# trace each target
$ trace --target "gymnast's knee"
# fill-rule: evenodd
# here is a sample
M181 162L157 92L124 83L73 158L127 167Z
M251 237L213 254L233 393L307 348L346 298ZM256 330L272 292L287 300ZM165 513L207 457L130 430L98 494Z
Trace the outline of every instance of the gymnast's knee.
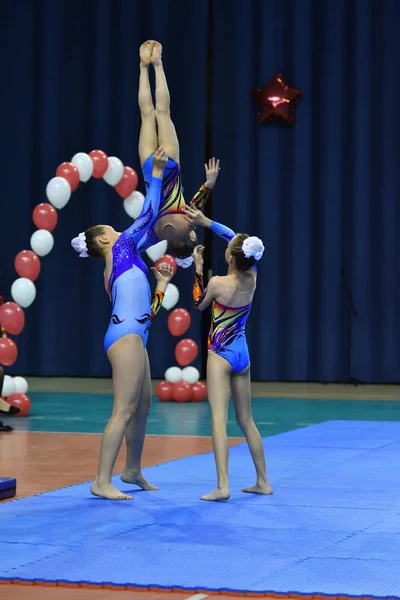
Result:
M247 430L254 422L251 414L244 414L236 413L236 419L239 426L242 430L243 431Z
M134 402L127 403L116 403L113 409L112 418L120 421L127 425L135 414L136 412L137 404Z
M142 120L147 119L151 120L155 120L156 114L155 110L153 106L141 105L140 106L140 111Z
M146 394L142 396L141 396L136 412L138 414L143 417L147 418L150 412L151 407L152 403L152 395L150 394Z
M155 114L158 122L161 120L165 119L170 120L170 109L169 105L167 106L157 106L155 110Z
M217 426L222 426L226 427L227 426L228 418L227 411L218 409L211 409L211 423L212 427Z

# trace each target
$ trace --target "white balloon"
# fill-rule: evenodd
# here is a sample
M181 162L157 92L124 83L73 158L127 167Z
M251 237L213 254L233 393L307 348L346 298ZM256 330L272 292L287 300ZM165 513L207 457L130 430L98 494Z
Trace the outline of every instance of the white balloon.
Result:
M171 367L166 370L166 371L164 376L167 381L171 383L175 383L182 380L182 370L178 367Z
M194 384L199 380L200 376L199 372L196 368L191 366L186 366L182 371L182 379L189 384Z
M163 240L152 246L147 250L147 254L151 260L156 261L164 255L167 250L168 244L166 240Z
M60 210L67 204L71 196L71 189L70 185L66 179L62 177L53 177L48 183L46 189L46 195L50 203L56 208Z
M27 381L23 377L17 376L13 378L13 382L14 388L15 393L19 393L26 394L28 390L28 385Z
M33 282L26 278L19 278L12 283L11 290L11 294L14 301L22 307L25 308L29 307L33 302L36 296L36 288Z
M4 377L2 389L0 395L6 398L12 394L16 391L15 388L13 379L9 375L5 375Z
M145 198L142 193L138 191L133 191L124 201L124 208L128 215L133 219L137 219L142 211L143 205Z
M173 284L168 284L165 292L164 297L162 304L162 307L166 309L166 310L170 310L172 307L176 305L179 299L179 292L177 287Z
M51 232L41 229L34 232L31 237L30 244L33 251L39 256L44 256L48 254L52 249L54 245L54 238Z
M80 153L75 154L71 161L78 169L79 173L80 181L87 182L91 178L93 171L94 166L93 162L88 154L82 152L78 152Z
M109 185L114 186L118 184L121 180L123 176L124 172L124 166L121 160L114 156L110 156L112 157L108 157L108 167L103 177L104 181Z

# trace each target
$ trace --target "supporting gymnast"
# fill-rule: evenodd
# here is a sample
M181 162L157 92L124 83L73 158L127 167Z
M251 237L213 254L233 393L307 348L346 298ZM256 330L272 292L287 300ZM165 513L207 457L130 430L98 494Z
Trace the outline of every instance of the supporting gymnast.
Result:
M256 263L262 256L264 249L261 239L243 234L236 234L228 228L207 218L198 210L193 207L186 207L185 212L189 222L209 228L228 242L225 257L229 269L226 276L211 278L206 289L203 282L203 246L196 246L194 253L194 261L196 270L193 291L193 298L195 309L203 311L212 303L212 316L208 342L207 379L208 396L211 409L213 447L217 470L218 486L212 493L201 497L202 500L215 501L229 500L230 496L228 477L228 442L226 429L228 416L228 408L230 393L233 399L237 421L246 438L256 470L257 479L255 485L241 490L245 492L269 495L273 493L267 478L264 451L261 437L252 417L251 404L250 358L246 338L245 327L250 311L256 287L257 272Z
M11 411L11 409L15 409L17 413L21 412L15 408L11 406L4 400L0 397L0 414L14 414L14 411ZM8 432L13 431L13 427L4 424L0 418L0 432ZM3 385L5 373L4 374L4 369L0 364L0 392L2 391Z
M94 495L113 500L129 500L133 497L122 493L112 485L111 480L114 466L125 435L127 451L126 466L121 478L125 482L135 484L145 490L159 489L148 483L141 472L141 459L148 414L150 409L152 396L150 368L146 348L149 328L162 303L165 290L173 274L172 268L167 264L162 264L157 270L153 269L158 284L152 298L147 275L147 269L138 252L138 244L158 215L163 174L168 158L163 148L158 148L152 158L152 177L141 214L131 227L122 233L116 232L111 226L99 225L92 227L72 240L71 244L81 257L91 257L105 260L104 283L112 303L111 318L104 342L105 350L112 367L114 398L113 412L102 437L99 468L90 492Z
M0 397L0 415L15 415L20 413L20 409L12 405L8 404L5 400ZM10 432L14 430L12 426L4 424L0 418L0 432ZM4 369L2 365L0 365L0 394L2 392L5 374ZM4 328L0 325L0 337L6 337L7 334ZM3 299L0 295L0 305L4 304L3 303Z
M0 415L4 415L8 416L13 415L20 413L20 409L19 408L9 404L4 399L0 398ZM13 427L9 425L5 425L0 419L0 431L6 432L13 431ZM4 375L4 370L0 365L0 391L3 385Z
M179 266L188 268L192 263L192 253L198 242L193 226L184 218L183 211L185 204L181 178L179 141L170 114L170 96L162 62L162 45L151 39L140 46L140 75L138 101L141 114L141 127L139 143L139 155L145 182L148 187L150 179L152 155L159 145L163 146L169 158L164 174L162 189L162 196L159 214L155 223L141 243L139 248L141 252L162 240L168 240L171 253L176 257ZM199 210L204 206L216 182L219 171L219 161L213 158L205 165L206 181L191 201ZM149 67L154 66L156 83L155 96L156 102L154 108L149 78Z

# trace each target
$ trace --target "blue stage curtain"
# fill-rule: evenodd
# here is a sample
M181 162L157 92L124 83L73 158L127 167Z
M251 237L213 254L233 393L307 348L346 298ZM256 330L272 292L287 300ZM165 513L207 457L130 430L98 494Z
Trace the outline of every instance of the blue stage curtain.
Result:
M400 235L399 118L398 101L400 93L398 27L400 20L400 2L393 0L286 0L232 1L228 11L224 0L214 0L213 150L222 160L221 178L213 198L212 215L238 231L261 236L267 249L260 266L258 286L248 330L254 380L321 381L343 381L350 377L367 382L400 382L399 254L395 240ZM303 90L294 126L257 125L257 110L249 91L265 84L274 73L281 72L288 85ZM351 370L348 374L348 301L346 279L358 316L352 316ZM213 273L223 273L225 268L222 242L213 242Z
M1 265L0 292L8 300L12 281L17 277L13 265L15 255L22 249L29 249L29 239L35 229L30 216L35 205L46 201L45 188L60 163L71 159L76 152L99 148L136 169L140 177L139 190L144 191L137 151L140 123L137 101L139 74L139 45L148 39L159 39L165 47L164 64L171 92L171 107L181 146L183 182L189 199L204 180L204 138L206 58L208 3L199 3L195 8L185 0L92 0L61 2L50 0L23 1L3 4L0 25L2 79L0 163L2 167ZM103 347L103 338L108 325L110 304L103 285L103 263L80 259L70 246L70 239L92 224L107 223L122 231L132 223L123 208L123 200L104 181L92 180L76 190L67 206L60 211L53 252L42 259L42 271L37 283L37 299L26 311L26 327L18 339L19 357L15 365L6 372L53 376L110 376L110 369ZM167 330L167 312L162 309L152 330L149 348L154 376L161 377L166 368L175 364L174 351L176 341ZM182 292L178 306L190 307L191 291L187 275L178 274L174 282ZM196 314L188 335L200 344L200 318Z
M30 216L35 204L45 201L45 187L58 165L78 152L101 148L139 171L137 149L140 121L137 101L139 44L149 38L159 39L165 46L164 62L171 93L173 116L180 140L184 183L187 200L202 181L206 149L222 159L222 172L212 199L212 216L238 230L261 236L267 249L260 265L258 287L248 328L253 380L340 381L350 376L365 382L400 381L399 255L395 243L400 227L398 152L400 121L397 103L400 92L398 30L400 3L396 0L212 0L193 3L182 0L90 0L62 3L44 0L4 3L0 29L3 88L1 98L2 232L0 244L0 292L6 297L16 276L12 263L17 252L27 247L34 228ZM70 247L70 239L92 223L109 223L121 230L130 224L118 195L103 182L93 181L80 187L59 216L53 252L43 259L35 303L26 312L27 326L18 340L20 356L10 372L42 375L107 376L111 373L102 346L109 317L109 303L102 284L102 264L78 259ZM289 85L303 90L294 126L259 125L251 90L262 86L275 72L281 72ZM176 341L167 331L165 310L155 321L148 343L153 375L159 378L175 361L173 352ZM181 291L179 306L190 307L191 274L181 271L175 281ZM348 373L348 301L346 279L358 314L352 317L351 369ZM212 272L225 272L223 243L212 239ZM188 336L200 343L200 315L195 315ZM207 76L212 75L212 90L207 89Z

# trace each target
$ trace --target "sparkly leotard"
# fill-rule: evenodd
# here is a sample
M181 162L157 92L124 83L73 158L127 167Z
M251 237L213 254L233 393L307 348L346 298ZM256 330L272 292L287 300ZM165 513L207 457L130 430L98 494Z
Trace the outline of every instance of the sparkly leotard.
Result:
M179 164L175 161L169 158L163 176L161 191L161 198L159 211L155 221L141 241L139 245L140 254L153 245L157 244L160 241L154 230L155 222L162 217L169 215L181 213L185 204L181 179L181 169ZM203 184L193 198L191 202L199 209L202 209L209 196L212 191ZM142 168L146 189L150 184L153 153L146 160Z
M208 349L227 360L231 366L233 372L240 372L246 369L250 363L250 358L245 331L246 322L251 310L252 303L239 307L231 307L225 306L218 302L214 299L212 303L212 310L211 325L208 337ZM193 291L193 299L195 308L198 309L207 294L207 288L204 288L203 275L196 273ZM225 226L212 221L211 229L228 242L235 236L234 232Z
M142 337L144 346L146 346L150 324L161 305L163 298L163 294L156 290L152 299L147 274L147 268L138 251L138 244L154 222L157 215L160 202L161 186L161 179L152 176L141 214L131 227L122 233L112 248L112 258L113 264L108 283L108 288L112 303L112 312L108 329L105 336L104 343L106 353L111 345L124 336L130 334L137 334Z

